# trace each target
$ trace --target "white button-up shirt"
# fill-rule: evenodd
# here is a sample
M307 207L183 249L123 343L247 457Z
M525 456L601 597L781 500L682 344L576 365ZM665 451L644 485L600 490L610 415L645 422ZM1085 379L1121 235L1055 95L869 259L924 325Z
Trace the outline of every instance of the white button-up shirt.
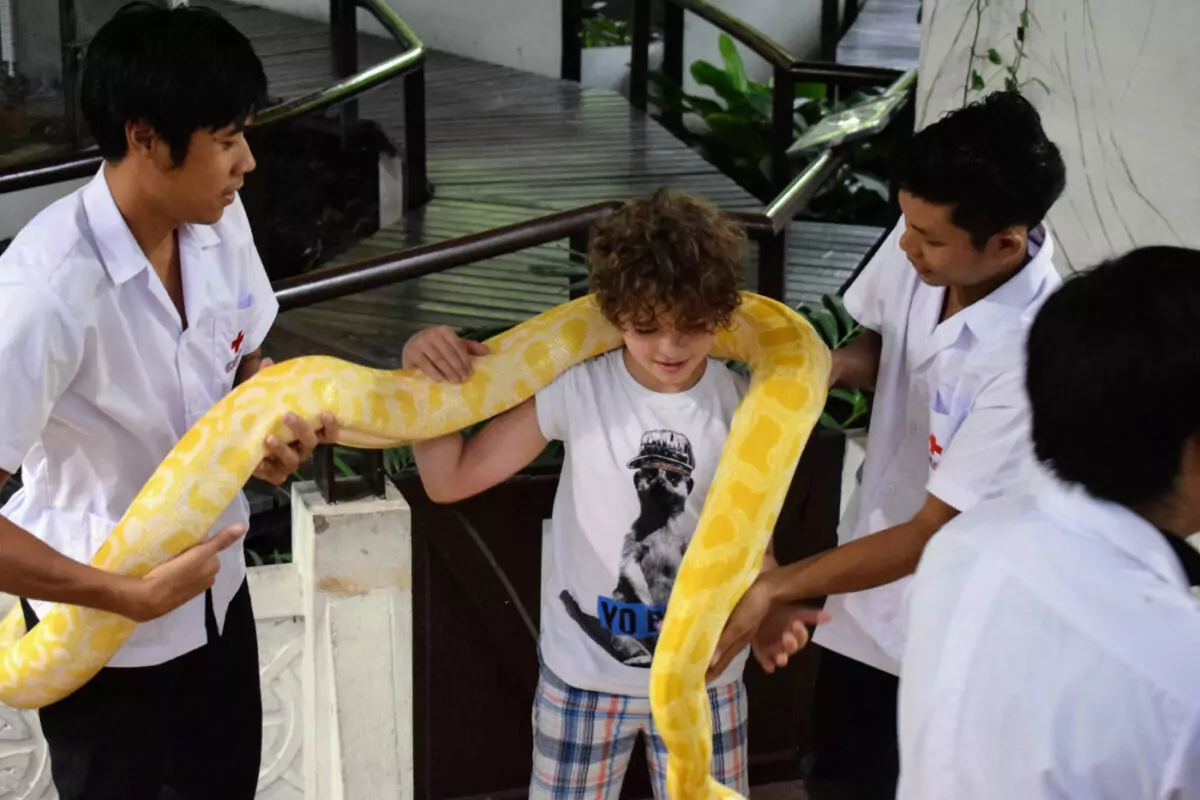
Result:
M1029 435L1030 420L1024 385L1024 346L1027 331L1043 301L1062 283L1052 264L1053 244L1043 227L1030 235L1030 259L1022 270L988 296L939 323L946 289L925 285L899 246L905 223L901 220L845 295L846 309L861 325L882 335L882 348L861 482L839 528L840 544L910 521L925 503L928 492L962 513L988 497L1030 486L1038 473ZM898 674L905 633L898 617L906 578L872 590L829 597L826 607L833 619L817 628L814 642L891 674Z
M1002 499L952 521L928 544L907 596L908 639L900 681L899 728L901 773L898 797L902 800L1034 800L1056 798L1099 800L1184 800L1200 798L1200 603L1190 594L1180 562L1160 532L1134 513L1049 479L1036 495Z
M185 225L178 234L187 327L120 214L101 170L88 185L49 206L27 225L0 258L0 369L6 386L0 398L0 470L22 469L23 486L0 513L65 555L87 563L172 447L210 407L231 390L240 357L260 347L279 307L257 252L240 198L212 225ZM139 626L109 666L137 666L161 663L206 643L203 594L169 614ZM218 626L223 626L227 606L246 576L242 547L224 550L212 594ZM240 493L209 532L249 519L249 505ZM43 615L51 604L33 602L34 611Z

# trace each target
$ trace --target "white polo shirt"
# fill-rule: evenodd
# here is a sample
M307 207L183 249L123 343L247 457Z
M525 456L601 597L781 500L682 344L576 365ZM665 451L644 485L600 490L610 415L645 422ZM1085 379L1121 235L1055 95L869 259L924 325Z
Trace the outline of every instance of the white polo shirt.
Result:
M218 400L230 391L241 355L259 348L278 311L278 304L256 250L240 198L212 226L186 225L178 233L187 326L184 331L177 310L122 218L101 170L89 184L49 206L23 229L0 259L0 371L6 385L0 399L0 468L13 473L20 466L23 485L0 513L59 551L79 561L88 562L150 476L185 432ZM162 618L140 625L109 666L137 666L161 663L206 643L203 594ZM223 626L227 605L245 577L242 547L224 550L212 593L218 625ZM209 532L249 519L249 505L240 493ZM44 614L51 604L33 602L35 613Z
M1062 283L1052 264L1053 243L1043 227L1030 235L1030 259L1021 271L985 298L939 323L945 290L924 284L898 244L905 227L902 219L845 295L846 309L861 325L882 335L882 348L861 483L839 528L839 543L845 543L911 520L924 504L928 492L963 513L989 497L1028 486L1039 472L1032 454L1029 413L1024 386L1024 346L1027 331L1043 301ZM826 607L833 619L817 628L814 642L890 674L898 674L904 635L899 615L906 578L872 590L829 597Z
M1094 800L1184 800L1200 798L1200 603L1190 594L1179 560L1159 531L1130 511L1050 479L1035 496L1004 498L951 521L927 546L907 596L908 641L900 683L899 726L901 769L898 797L902 800L991 800L1071 798Z

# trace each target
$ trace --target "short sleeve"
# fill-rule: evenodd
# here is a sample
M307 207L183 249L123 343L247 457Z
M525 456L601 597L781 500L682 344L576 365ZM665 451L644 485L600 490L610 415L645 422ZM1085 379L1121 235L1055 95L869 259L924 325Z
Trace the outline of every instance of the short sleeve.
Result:
M893 292L889 291L890 278L889 271L895 260L895 255L899 250L899 239L903 231L902 219L883 242L846 292L843 299L847 312L863 327L876 332L881 332L885 317L885 306Z
M265 340L278 315L279 305L265 267L255 245L251 228L243 206L239 197L230 209L234 214L240 240L244 242L244 258L241 263L245 265L246 273L242 278L245 294L241 301L248 302L253 298L253 309L252 320L246 328L248 341L244 352L252 352L260 348Z
M0 469L14 473L41 435L58 400L74 378L82 359L83 335L62 301L47 288L14 282L0 282L0 373L4 376L5 388L0 406L3 421L0 425Z
M981 502L1027 486L1037 474L1031 439L1031 419L1022 380L1023 370L1006 370L981 390L972 407L943 454L926 490L960 512L966 512Z
M570 386L574 378L574 370L567 370L535 395L535 407L539 428L544 438L549 441L567 441L569 437L569 405Z

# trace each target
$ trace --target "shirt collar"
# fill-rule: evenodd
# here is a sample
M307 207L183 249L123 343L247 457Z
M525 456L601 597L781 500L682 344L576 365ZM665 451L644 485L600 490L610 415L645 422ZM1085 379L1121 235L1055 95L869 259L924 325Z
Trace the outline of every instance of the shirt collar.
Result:
M118 209L110 189L102 166L83 191L83 204L89 227L103 264L111 280L119 286L151 266ZM180 228L180 244L190 243L201 250L221 243L220 235L209 225L186 224Z
M1029 232L1029 261L1005 283L955 316L960 316L963 324L979 339L987 338L997 328L1011 321L1033 313L1036 307L1035 301L1046 293L1048 283L1058 279L1052 260L1054 248L1053 241L1046 226L1041 224Z
M977 342L995 340L997 331L1017 325L1027 324L1038 306L1036 300L1047 293L1048 283L1058 280L1052 263L1053 243L1044 225L1040 225L1029 234L1029 261L1006 282L988 295L941 322L935 322L941 315L946 289L940 289L930 295L926 313L932 315L934 325L922 364L943 350L955 345L966 333Z
M1096 498L1077 485L1068 485L1051 476L1039 493L1038 505L1063 528L1102 539L1167 583L1189 592L1189 587L1179 558L1160 532L1150 522L1123 506Z

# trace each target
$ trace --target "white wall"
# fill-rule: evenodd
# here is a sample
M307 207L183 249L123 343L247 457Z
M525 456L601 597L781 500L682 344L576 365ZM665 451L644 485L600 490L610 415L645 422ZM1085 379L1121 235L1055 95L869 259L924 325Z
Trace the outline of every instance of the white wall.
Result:
M1040 112L1049 135L1063 150L1068 172L1066 193L1050 213L1050 222L1058 238L1061 269L1081 269L1138 245L1171 244L1200 247L1200 192L1197 188L1200 166L1200 70L1195 69L1195 31L1200 29L1200 3L1195 0L1030 0L1032 19L1021 78L1039 78L1047 86L1030 85L1023 91ZM942 112L960 106L975 18L973 0L925 0L918 98L918 126L930 123ZM1007 60L1023 0L994 0L985 7L977 51L983 53L994 44ZM998 69L983 60L979 71L987 79ZM1003 81L991 80L988 88L999 88Z
M493 62L525 71L557 77L560 71L561 49L561 0L388 0L389 4L419 36L427 47ZM329 0L239 0L247 4L256 5L323 21L329 18ZM382 30L368 12L359 10L359 30L384 35Z

